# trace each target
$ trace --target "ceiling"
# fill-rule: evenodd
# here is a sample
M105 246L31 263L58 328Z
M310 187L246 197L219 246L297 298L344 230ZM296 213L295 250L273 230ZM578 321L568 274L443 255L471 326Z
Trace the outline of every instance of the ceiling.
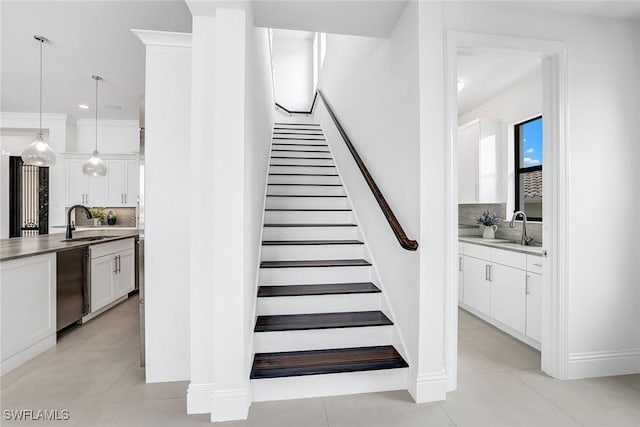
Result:
M286 1L256 0L253 5L256 26L273 28L344 34L385 38L389 36L399 17L407 4L407 0L328 0L320 1L308 0Z
M535 11L543 11L568 14L577 14L581 15L620 19L636 20L640 21L640 0L617 1L613 0L599 1L588 0L584 1L575 0L567 1L550 0L544 1L514 0L503 3L509 7L513 7Z
M38 112L39 43L33 39L34 34L44 35L52 42L44 45L43 56L44 79L43 109L45 113L63 113L79 118L95 118L95 82L90 76L96 74L104 78L99 90L99 114L101 119L138 119L140 96L144 94L145 53L143 44L129 31L134 28L186 32L191 32L191 15L184 1L11 1L1 0L0 4L1 20L1 112ZM78 103L90 106L89 110L78 109Z
M502 93L526 77L537 71L541 71L541 63L539 59L532 57L523 57L511 55L480 53L469 51L459 52L457 59L458 65L458 79L463 81L465 86L458 94L458 111L460 116Z

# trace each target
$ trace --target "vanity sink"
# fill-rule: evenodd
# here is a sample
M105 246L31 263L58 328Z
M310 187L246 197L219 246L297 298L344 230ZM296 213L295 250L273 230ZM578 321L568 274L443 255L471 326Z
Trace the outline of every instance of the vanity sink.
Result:
M108 235L100 235L96 236L90 236L74 238L61 240L61 242L78 242L91 241L95 241L107 239L116 237L118 236Z

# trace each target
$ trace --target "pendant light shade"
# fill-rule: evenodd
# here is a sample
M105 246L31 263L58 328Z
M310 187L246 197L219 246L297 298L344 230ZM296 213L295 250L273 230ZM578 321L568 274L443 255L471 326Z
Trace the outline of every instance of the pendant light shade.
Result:
M91 77L96 81L96 96L95 119L96 123L95 132L95 148L92 155L82 166L82 170L85 175L94 176L105 176L107 173L107 167L103 160L99 157L98 146L98 82L103 78L95 75Z
M56 155L52 148L48 144L45 139L44 133L42 129L42 91L43 87L42 70L42 58L43 44L50 41L47 38L39 35L34 35L34 37L40 44L40 88L39 111L39 130L33 142L23 151L21 156L24 163L30 165L47 167L55 165L56 161Z

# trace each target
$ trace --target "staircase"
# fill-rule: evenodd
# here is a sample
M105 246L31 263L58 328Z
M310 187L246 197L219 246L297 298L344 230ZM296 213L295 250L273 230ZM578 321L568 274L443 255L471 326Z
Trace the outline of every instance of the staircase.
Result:
M251 373L252 401L262 401L406 389L408 365L394 346L394 326L389 314L382 310L383 300L373 268L329 149L319 125L310 123L275 123L269 171L257 305L257 318L254 331L254 359Z

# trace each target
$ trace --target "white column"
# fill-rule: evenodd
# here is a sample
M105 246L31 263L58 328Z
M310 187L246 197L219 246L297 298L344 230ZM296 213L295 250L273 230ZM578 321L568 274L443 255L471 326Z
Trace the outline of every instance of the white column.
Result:
M190 185L191 79L191 34L138 30L132 30L146 46L145 123L145 286L146 382L159 382L187 380L190 372L189 291L190 242L187 223L189 216L188 189Z

